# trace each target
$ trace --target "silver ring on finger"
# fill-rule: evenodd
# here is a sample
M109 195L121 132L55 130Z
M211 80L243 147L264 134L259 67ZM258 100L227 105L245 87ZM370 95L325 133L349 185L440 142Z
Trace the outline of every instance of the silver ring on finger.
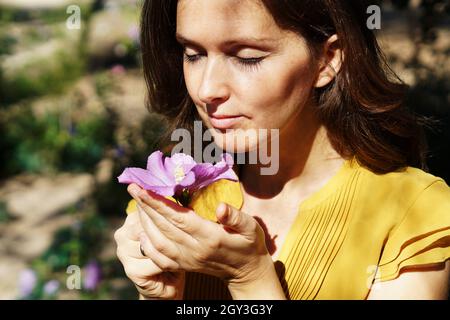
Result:
M141 243L140 245L139 249L140 247L140 253L143 255L141 256L147 257L143 249L142 244Z

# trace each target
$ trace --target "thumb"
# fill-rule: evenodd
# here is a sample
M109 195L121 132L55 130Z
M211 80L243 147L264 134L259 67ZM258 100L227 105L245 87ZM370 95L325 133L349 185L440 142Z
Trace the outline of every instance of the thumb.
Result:
M223 225L237 232L243 234L247 232L245 231L251 230L252 224L254 222L252 218L246 214L237 209L230 205L224 203L220 203L216 211L216 215L219 222Z

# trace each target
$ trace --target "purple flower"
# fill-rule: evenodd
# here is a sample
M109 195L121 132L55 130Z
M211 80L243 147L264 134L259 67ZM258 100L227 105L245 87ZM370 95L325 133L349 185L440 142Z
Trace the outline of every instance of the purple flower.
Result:
M136 43L140 42L139 41L139 27L136 25L134 25L129 28L127 33L129 38L132 40Z
M117 146L114 150L115 154L114 154L116 158L120 158L124 156L125 155L125 151L122 146Z
M126 71L124 66L119 64L115 65L111 68L111 73L114 75L123 75Z
M222 179L237 181L238 178L232 169L233 163L232 157L226 153L222 154L222 160L214 165L210 163L197 163L191 156L181 153L177 153L169 157L165 157L161 151L156 151L148 157L147 165L147 169L135 168L126 168L122 174L118 177L118 182L127 184L136 183L145 190L149 190L163 196L172 196L184 205L188 205L188 198L196 191L207 186L216 181Z
M26 297L30 295L35 287L37 282L37 276L35 272L31 269L25 269L20 273L19 278L19 288L20 294L22 297Z
M58 290L60 285L58 281L56 280L51 280L47 282L46 282L43 288L44 293L49 296L51 296L55 294Z
M86 265L85 270L83 285L84 288L91 291L96 289L101 279L101 269L99 264L95 261L91 261Z

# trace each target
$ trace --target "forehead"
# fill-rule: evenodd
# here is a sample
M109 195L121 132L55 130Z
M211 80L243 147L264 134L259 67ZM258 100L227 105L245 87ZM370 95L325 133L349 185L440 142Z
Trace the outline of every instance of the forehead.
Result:
M189 38L193 38L204 41L221 39L233 36L240 37L257 38L262 37L266 38L271 36L279 37L283 31L276 24L273 18L260 0L179 0L177 10L177 33Z

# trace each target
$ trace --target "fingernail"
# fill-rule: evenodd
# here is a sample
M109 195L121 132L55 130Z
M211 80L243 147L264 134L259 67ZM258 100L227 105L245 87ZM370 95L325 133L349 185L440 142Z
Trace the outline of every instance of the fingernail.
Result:
M228 216L228 208L226 204L222 202L221 202L218 207L218 211L220 212L221 210L223 213L223 217L225 220Z
M138 197L140 190L140 188L134 185L130 187L130 192L132 195L133 196Z

